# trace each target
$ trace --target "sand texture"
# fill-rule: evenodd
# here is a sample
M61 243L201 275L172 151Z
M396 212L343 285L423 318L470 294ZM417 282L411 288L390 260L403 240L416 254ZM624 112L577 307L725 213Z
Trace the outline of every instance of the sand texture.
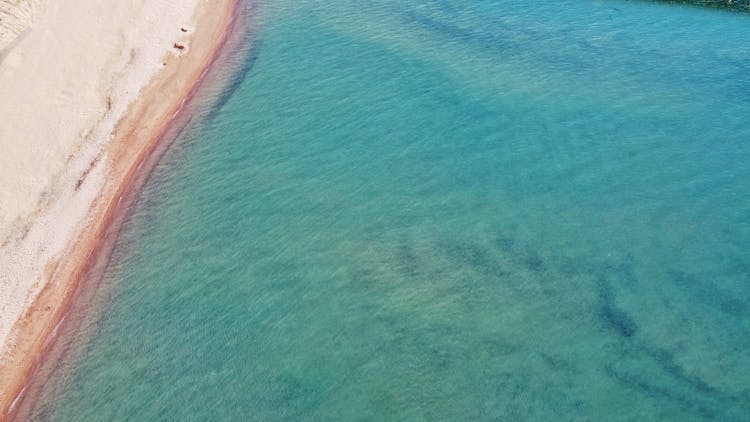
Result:
M28 375L48 336L62 316L65 302L83 272L114 205L135 171L197 82L222 42L232 11L233 0L66 0L33 5L32 18L3 27L0 49L0 340L0 421L22 386L22 378ZM0 13L7 14L15 0L0 0Z
M39 11L42 0L0 0L0 55L2 55L4 50L8 48L23 34L30 29L33 24L35 16Z

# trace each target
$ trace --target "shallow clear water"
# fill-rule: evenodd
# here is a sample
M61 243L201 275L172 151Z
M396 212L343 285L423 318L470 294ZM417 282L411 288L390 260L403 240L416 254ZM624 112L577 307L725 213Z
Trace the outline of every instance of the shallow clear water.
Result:
M79 331L79 352L68 354L33 411L34 418L61 420L203 420L207 419L566 420L748 420L750 409L750 153L750 15L644 2L609 1L353 0L269 0L259 4L254 56L245 79L205 124L185 133L156 169L124 231L104 282L106 299Z

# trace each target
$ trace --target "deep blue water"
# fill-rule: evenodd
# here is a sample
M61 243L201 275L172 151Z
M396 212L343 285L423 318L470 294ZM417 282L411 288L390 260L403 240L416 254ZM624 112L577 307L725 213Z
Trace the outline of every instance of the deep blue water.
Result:
M750 420L750 15L695 7L631 1L333 0L266 0L257 4L252 52L243 80L202 125L187 130L159 164L133 210L104 279L100 303L74 335L76 353L68 353L30 414L41 420Z

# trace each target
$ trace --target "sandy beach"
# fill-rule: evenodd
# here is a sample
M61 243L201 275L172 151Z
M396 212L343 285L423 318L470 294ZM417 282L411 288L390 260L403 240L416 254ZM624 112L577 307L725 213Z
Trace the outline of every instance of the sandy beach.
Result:
M24 14L12 13L11 6L1 4L5 16L22 16L0 30L0 262L0 421L7 417L61 318L120 199L141 163L148 157L176 113L199 81L223 42L232 17L234 0L135 0L119 1L79 0L63 2L20 1Z

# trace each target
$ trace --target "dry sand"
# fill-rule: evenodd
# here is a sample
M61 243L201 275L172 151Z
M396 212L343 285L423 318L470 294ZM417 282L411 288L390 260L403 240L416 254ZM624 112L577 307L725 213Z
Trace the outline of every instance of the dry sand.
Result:
M147 156L220 47L232 14L234 0L68 0L41 2L24 29L6 38L6 47L0 53L0 348L0 421L4 418L40 357L46 341L60 319L122 193L141 162Z

